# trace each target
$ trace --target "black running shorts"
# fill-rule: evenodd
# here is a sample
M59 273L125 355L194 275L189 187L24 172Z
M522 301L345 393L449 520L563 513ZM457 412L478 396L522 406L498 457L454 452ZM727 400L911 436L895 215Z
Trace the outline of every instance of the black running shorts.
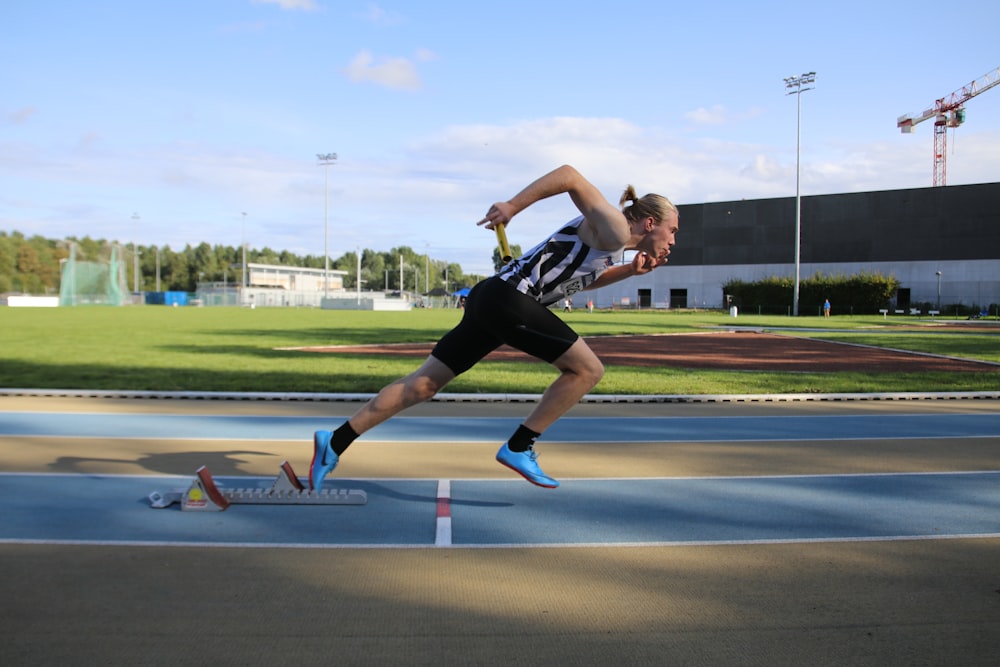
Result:
M572 346L579 337L565 322L549 309L497 277L492 277L477 284L467 297L463 318L457 326L442 337L431 353L457 375L462 374L503 343L547 362L552 363Z

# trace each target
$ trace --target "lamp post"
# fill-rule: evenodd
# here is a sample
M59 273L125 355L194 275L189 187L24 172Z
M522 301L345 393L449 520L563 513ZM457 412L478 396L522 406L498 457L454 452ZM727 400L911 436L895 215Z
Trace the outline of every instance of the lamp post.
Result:
M338 157L336 153L325 153L316 155L320 165L324 167L325 175L325 198L324 221L324 298L328 297L328 277L329 265L328 242L328 180L329 166L335 163Z
M942 274L941 270L936 272L937 280L937 309L940 313L941 305L941 280Z
M247 265L246 252L247 248L246 235L246 212L241 212L242 220L241 263L241 281L239 293L239 304L243 305L246 286L247 286Z
M795 272L793 295L793 317L799 315L800 267L801 235L800 167L801 104L801 93L814 88L803 88L803 86L814 83L816 75L814 71L797 76L788 77L784 79L786 87L789 91L787 95L795 94L797 98L797 127L796 150L796 184L795 207L795 250L794 254Z
M133 259L134 269L133 273L134 283L133 293L139 293L139 269L137 245L138 227L138 222L141 218L137 213L133 213L131 217L134 223L135 233L133 244Z

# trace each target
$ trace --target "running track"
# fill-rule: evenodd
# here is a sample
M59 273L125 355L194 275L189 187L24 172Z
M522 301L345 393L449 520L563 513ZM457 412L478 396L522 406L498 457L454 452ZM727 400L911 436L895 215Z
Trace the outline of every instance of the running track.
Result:
M147 497L151 492L186 488L193 476L133 475L30 472L0 473L0 543L328 548L349 547L394 548L612 546L652 546L1000 537L1000 461L996 461L996 439L1000 437L1000 410L925 411L910 404L886 410L840 409L829 413L701 416L566 417L551 429L540 446L546 469L549 443L647 443L667 448L676 443L826 443L875 442L904 441L904 446L965 441L992 447L993 469L837 474L587 477L561 477L563 486L556 491L534 488L497 465L494 478L376 478L328 480L329 487L364 490L369 498L366 506L235 506L220 514L151 509ZM322 423L313 416L141 412L31 411L0 412L0 461L37 446L38 460L55 469L48 452L57 442L61 452L100 461L101 451L82 451L96 441L134 447L136 459L147 454L151 444L163 449L184 449L188 441L213 442L217 448L241 449L276 441L305 441ZM395 442L414 450L452 444L454 451L483 448L520 423L516 417L452 416L444 417L399 417L366 434L364 441ZM269 486L274 476L217 476L219 486Z

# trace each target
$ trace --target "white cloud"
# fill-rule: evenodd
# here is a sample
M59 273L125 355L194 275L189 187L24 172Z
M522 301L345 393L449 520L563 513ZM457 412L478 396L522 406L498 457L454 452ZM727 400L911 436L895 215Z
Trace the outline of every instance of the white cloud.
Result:
M727 122L727 111L723 105L715 105L709 108L700 107L683 115L686 119L696 124L703 125L720 125Z
M277 5L284 10L316 11L319 7L315 0L252 0L252 4L273 4Z
M761 154L758 154L753 157L752 161L741 169L741 175L749 177L752 179L766 181L772 181L777 178L783 178L785 175L785 171L777 160L770 156Z
M642 192L659 192L670 197L679 183L686 183L691 176L682 169L683 155L673 147L671 140L620 118L554 117L528 120L502 125L469 125L453 126L408 146L405 164L411 167L409 179L434 183L434 197L427 197L422 187L415 188L411 199L403 199L415 208L439 211L444 219L466 220L482 214L496 200L512 196L532 180L566 162L576 167L615 204L627 184L631 183ZM511 232L522 243L533 241L565 216L572 217L574 210L566 197L557 197L537 204L519 215L517 228Z
M733 111L722 105L714 105L710 107L700 107L684 114L685 119L697 125L723 125L755 118L762 113L762 109L758 108L753 108L740 112Z
M370 4L365 12L359 16L364 20L375 24L390 25L400 24L403 20L401 15L397 13L387 11L383 8L375 4Z
M352 82L369 82L393 89L415 91L422 87L422 82L416 67L411 61L402 57L386 57L377 62L371 53L367 50L361 50L342 71Z

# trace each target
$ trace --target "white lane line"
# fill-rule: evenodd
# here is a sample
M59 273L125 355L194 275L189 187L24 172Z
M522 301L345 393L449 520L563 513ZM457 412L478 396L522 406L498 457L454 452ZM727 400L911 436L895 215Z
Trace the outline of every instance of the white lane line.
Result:
M452 546L452 526L451 509L450 505L451 501L451 484L450 480L438 480L437 497L436 529L435 546L440 547L445 547Z

